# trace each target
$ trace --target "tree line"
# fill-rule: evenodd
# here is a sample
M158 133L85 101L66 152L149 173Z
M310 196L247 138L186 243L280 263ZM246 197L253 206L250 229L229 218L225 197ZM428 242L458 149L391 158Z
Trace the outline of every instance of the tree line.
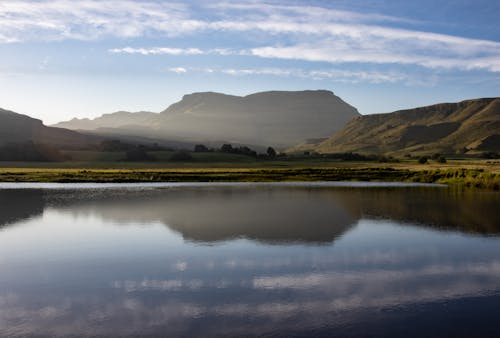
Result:
M219 148L209 148L202 144L197 144L194 148L194 152L217 152L235 154L248 156L256 158L274 158L278 156L276 151L272 146L268 146L265 153L259 153L252 149L247 146L234 146L228 143L223 145Z

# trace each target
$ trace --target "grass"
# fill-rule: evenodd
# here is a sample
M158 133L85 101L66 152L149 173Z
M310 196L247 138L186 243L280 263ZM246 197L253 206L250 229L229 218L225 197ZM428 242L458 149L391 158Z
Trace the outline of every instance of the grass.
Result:
M122 166L133 165L133 163L124 162L126 158L126 152L124 151L109 152L95 151L60 151L63 155L68 156L71 160L66 164L79 164L88 163L93 166L97 166L112 162L119 162L114 164L116 166ZM217 152L190 152L194 163L250 163L258 161L254 158L242 155ZM165 162L169 162L175 151L153 151L155 152L147 152L157 160L146 164L142 164L142 166L154 166L158 164L165 165Z
M79 163L82 167L49 167L55 163L48 163L46 168L42 168L43 163L32 163L40 167L22 167L23 163L17 163L17 167L5 167L0 169L0 182L159 182L260 182L283 181L388 181L434 183L441 183L458 187L500 190L500 167L498 163L469 161L456 163L451 162L443 165L421 165L409 162L385 164L368 162L309 161L305 162L267 161L261 161L252 163L228 163L207 163L175 163L176 167L165 167L173 163L154 163L159 167L151 167L151 163L132 163L122 162L120 168L93 168L84 164L95 165L95 163ZM68 162L74 165L78 163Z
M486 171L483 169L454 169L442 170L439 169L435 170L425 170L416 172L411 179L412 182L441 183L456 187L475 188L493 190L500 190L500 174L498 173Z

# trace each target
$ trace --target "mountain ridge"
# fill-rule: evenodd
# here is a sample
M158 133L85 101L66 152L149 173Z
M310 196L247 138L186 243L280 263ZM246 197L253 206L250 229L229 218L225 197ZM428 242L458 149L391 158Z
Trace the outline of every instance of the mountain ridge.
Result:
M428 155L434 153L473 155L482 152L500 152L500 97L469 99L458 102L442 103L378 114L363 115L328 90L295 92L271 91L239 96L210 92L195 93L184 95L182 100L171 105L159 113L143 111L135 112L120 111L103 115L95 119L73 119L64 123L73 123L74 127L85 125L96 129L81 128L82 132L56 127L45 126L41 120L0 108L0 144L29 142L56 146L60 148L76 148L99 144L104 139L118 139L138 144L156 143L177 148L190 149L196 142L205 143L212 148L224 143L253 146L261 150L268 146L284 146L293 142L292 146L287 147L289 152L312 151L322 153L337 153L354 152L364 154L387 154L396 156L411 155ZM315 127L325 124L338 114L328 104L334 102L342 105L352 117L342 124L335 126L344 128L325 136L320 134L333 127L328 124L325 129ZM313 126L309 130L313 135L304 135L309 124ZM285 134L287 138L285 143L281 134Z
M306 91L271 91L255 93L244 96L229 95L215 92L202 92L187 94L179 101L171 105L159 113L146 112L134 113L120 112L104 115L93 120L75 120L58 123L54 126L77 130L84 125L84 130L98 131L102 127L112 127L106 121L113 123L117 133L162 138L175 139L182 142L215 142L219 140L226 140L231 143L266 146L270 145L283 148L292 146L302 139L327 137L339 129L352 118L360 115L357 110L330 91L324 90L308 90Z

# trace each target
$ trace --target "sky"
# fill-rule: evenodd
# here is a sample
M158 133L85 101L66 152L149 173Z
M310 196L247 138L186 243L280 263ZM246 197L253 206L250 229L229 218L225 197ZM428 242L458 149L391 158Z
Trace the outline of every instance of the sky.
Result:
M500 96L500 0L421 0L417 1L383 0L277 1L237 0L233 1L75 0L0 0L0 107L38 118L49 124L77 117L94 117L120 110L159 112L191 92L211 91L240 95L269 90L329 89L364 114L380 113L442 102L453 102L472 98Z

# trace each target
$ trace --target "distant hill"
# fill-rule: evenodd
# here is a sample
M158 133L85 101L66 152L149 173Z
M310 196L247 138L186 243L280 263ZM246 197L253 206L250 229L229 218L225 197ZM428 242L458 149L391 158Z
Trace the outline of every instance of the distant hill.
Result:
M294 149L302 151L306 149L324 153L356 152L363 153L403 155L409 153L415 155L437 153L467 153L471 154L486 151L500 151L500 98L481 98L454 103L445 103L388 113L361 116L351 121L341 130L328 139L316 144L302 144Z
M84 119L73 118L71 121L57 123L54 127L58 127L76 130L94 130L98 128L117 128L129 126L141 125L143 126L154 125L159 114L150 112L142 111L133 113L124 111L120 111L113 113L105 114L95 119L82 118Z
M42 121L20 114L0 108L0 146L16 143L19 144L29 142L36 144L41 144L63 148L75 148L87 146L91 144L98 144L102 141L101 137L80 134L74 131L60 128L48 127L43 125Z
M276 91L262 92L242 97L211 92L197 93L186 95L178 102L170 106L160 113L143 112L135 113L119 112L105 115L95 119L76 119L60 123L54 126L77 130L90 130L101 135L114 134L172 140L179 142L195 143L196 142L209 144L227 142L231 143L264 146L270 145L284 149L307 139L327 137L339 130L352 118L359 116L357 110L329 91L318 90L316 91Z

